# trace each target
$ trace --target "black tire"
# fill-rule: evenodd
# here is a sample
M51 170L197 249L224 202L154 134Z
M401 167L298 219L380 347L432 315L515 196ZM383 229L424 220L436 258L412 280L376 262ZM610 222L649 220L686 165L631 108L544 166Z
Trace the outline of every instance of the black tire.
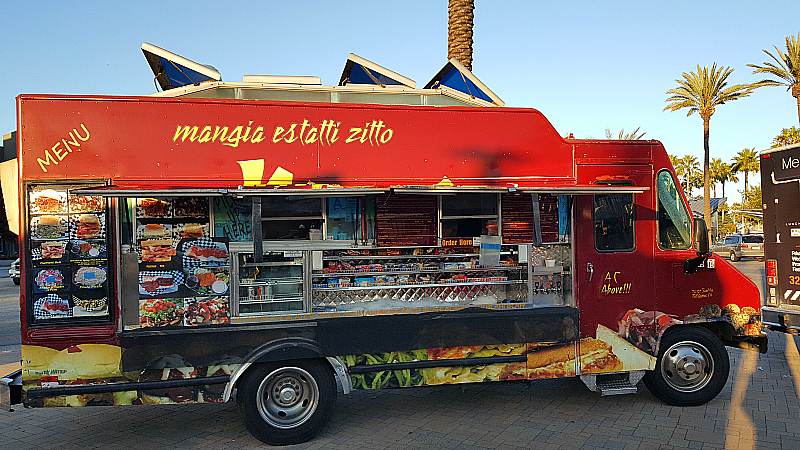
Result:
M14 284L16 285L20 285L20 278L14 278L12 279Z
M702 326L681 326L664 335L661 341L656 369L645 374L643 381L652 394L669 405L678 406L696 406L704 404L716 397L726 384L730 368L730 362L726 349L718 337Z
M325 361L312 359L272 362L255 365L245 373L237 388L237 402L242 419L250 433L262 442L272 445L285 445L302 443L316 436L331 418L336 403L337 387L332 370Z
M739 259L736 255L734 251L731 251L730 256L730 260L734 262L738 261Z

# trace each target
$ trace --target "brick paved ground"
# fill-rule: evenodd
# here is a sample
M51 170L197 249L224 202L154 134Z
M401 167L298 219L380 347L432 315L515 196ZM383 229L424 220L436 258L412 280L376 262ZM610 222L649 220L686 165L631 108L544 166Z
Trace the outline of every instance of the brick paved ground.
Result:
M770 352L765 355L730 349L732 373L722 394L705 406L684 408L667 406L653 397L641 384L637 395L603 397L588 391L578 379L538 381L529 386L522 383L499 383L357 393L340 397L332 422L315 440L289 448L308 449L434 448L439 449L723 449L800 449L800 403L797 396L800 383L800 357L793 339L787 349L785 335L770 332ZM234 449L261 447L260 442L251 437L241 424L235 404L25 409L0 414L0 442L4 448L27 449L157 448Z

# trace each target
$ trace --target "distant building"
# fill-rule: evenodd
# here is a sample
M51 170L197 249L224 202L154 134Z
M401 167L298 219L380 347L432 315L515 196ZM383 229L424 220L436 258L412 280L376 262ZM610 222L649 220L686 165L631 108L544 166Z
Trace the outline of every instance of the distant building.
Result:
M721 198L710 198L711 214L711 226L712 236L717 237L719 234L719 227L721 223L721 219L719 217L720 207L728 202L726 196ZM704 202L703 198L693 198L689 200L689 205L695 218L704 218Z

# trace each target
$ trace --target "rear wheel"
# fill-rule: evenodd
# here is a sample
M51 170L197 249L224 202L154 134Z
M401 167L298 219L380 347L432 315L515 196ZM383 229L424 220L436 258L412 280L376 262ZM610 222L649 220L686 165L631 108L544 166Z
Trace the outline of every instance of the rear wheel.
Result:
M259 364L246 373L238 386L237 401L242 418L249 432L258 439L270 445L284 445L302 443L314 437L325 425L333 414L337 393L336 383L332 371L320 360L310 359Z
M731 251L730 256L730 260L734 262L738 261L739 259L734 251Z
M13 283L16 285L20 285L20 278L13 278Z
M655 370L647 372L644 378L645 385L658 398L668 404L676 406L696 406L706 403L716 397L723 388L727 380L729 372L729 358L724 346L717 336L703 327L681 327L665 335L661 340L659 353Z

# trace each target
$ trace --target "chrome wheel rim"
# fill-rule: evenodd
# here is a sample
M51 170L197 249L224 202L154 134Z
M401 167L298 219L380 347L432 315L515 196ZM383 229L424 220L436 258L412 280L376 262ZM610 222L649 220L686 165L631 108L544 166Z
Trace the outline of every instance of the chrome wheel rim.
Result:
M712 378L714 373L713 359L708 349L699 343L690 341L681 341L670 346L663 354L660 368L664 381L672 388L681 392L695 392L706 386Z
M307 421L314 414L319 402L319 388L313 377L304 369L296 367L285 367L273 371L263 379L259 386L257 393L256 406L261 417L271 426L282 429L288 429L298 427Z

